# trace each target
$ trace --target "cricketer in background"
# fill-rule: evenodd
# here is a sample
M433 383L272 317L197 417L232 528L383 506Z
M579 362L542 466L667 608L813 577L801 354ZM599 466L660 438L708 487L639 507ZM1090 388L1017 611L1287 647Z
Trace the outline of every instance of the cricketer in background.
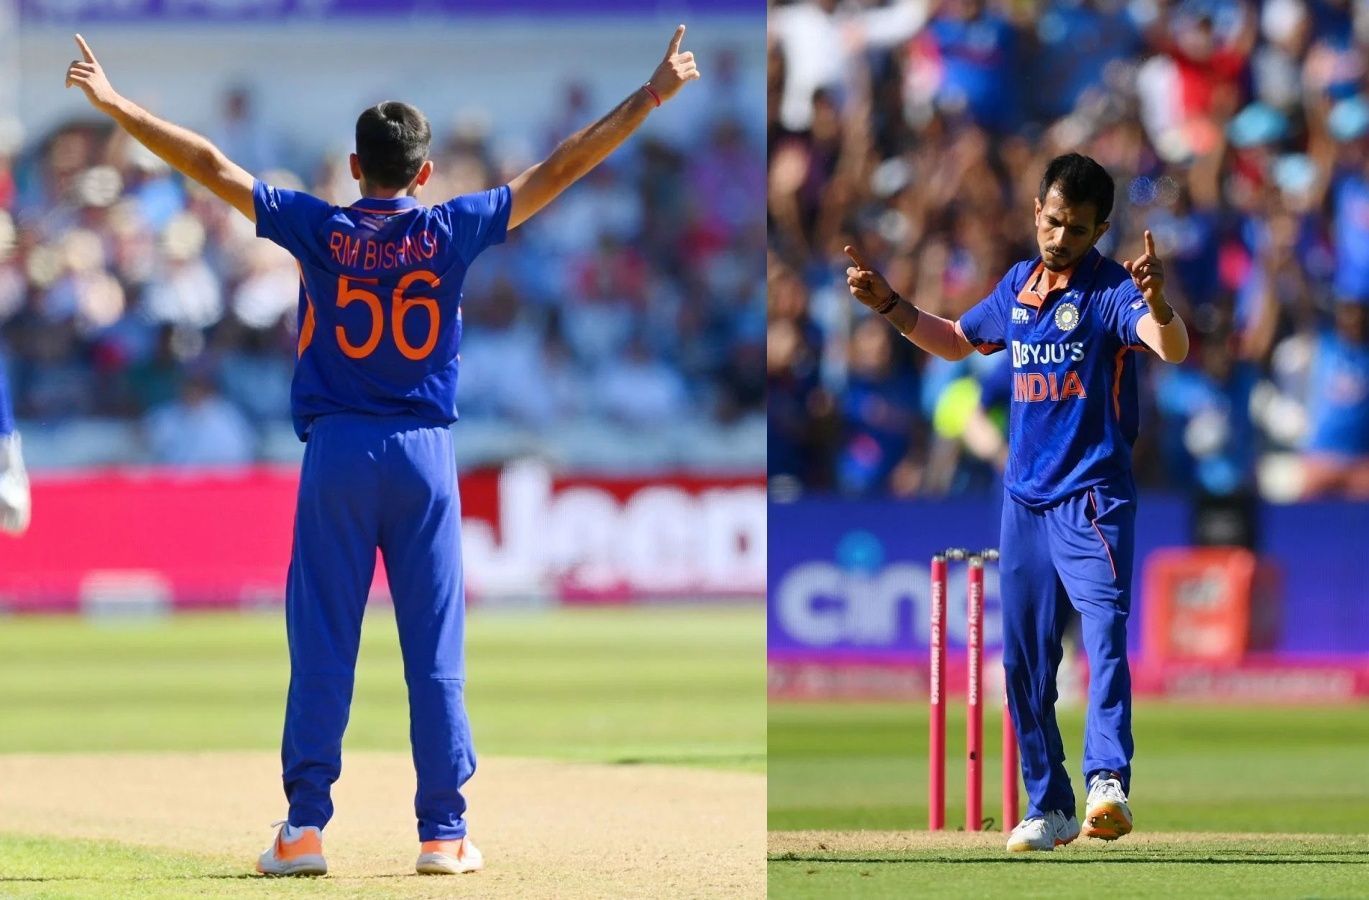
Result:
M1081 832L1055 711L1057 674L1069 604L1078 611L1091 672L1083 765L1088 792L1083 835L1112 841L1130 832L1133 823L1128 801L1133 751L1131 682L1126 653L1126 624L1131 602L1136 496L1130 457L1138 426L1137 374L1131 351L1148 349L1168 363L1182 362L1190 346L1185 325L1164 298L1164 269L1147 230L1141 257L1119 263L1105 258L1093 247L1109 227L1114 181L1096 161L1076 153L1052 159L1041 181L1034 211L1039 256L1012 266L990 295L954 322L922 311L900 297L852 246L846 280L851 294L923 350L951 360L1008 349L1012 368L1008 457L999 548L1005 675L1030 807L1008 839L1009 851L1048 850L1074 840Z
M686 28L680 25L654 73L606 116L563 141L547 158L503 186L424 207L416 197L433 173L430 126L421 111L401 102L384 102L360 114L350 166L363 199L345 208L257 181L204 138L153 116L114 91L88 45L76 35L82 57L67 68L67 85L80 87L93 105L182 174L202 184L255 223L258 234L289 250L301 267L298 360L292 386L292 414L298 435L306 442L285 605L291 669L282 751L288 818L256 865L263 874L323 875L327 870L320 834L332 816L331 787L340 774L342 739L350 708L362 619L378 547L385 559L408 683L420 852L415 868L422 874L453 874L480 869L483 857L467 837L465 786L477 765L464 704L464 591L460 545L460 510L450 424L454 423L463 276L476 258L598 164L642 124L651 112L700 75L692 53L679 50Z

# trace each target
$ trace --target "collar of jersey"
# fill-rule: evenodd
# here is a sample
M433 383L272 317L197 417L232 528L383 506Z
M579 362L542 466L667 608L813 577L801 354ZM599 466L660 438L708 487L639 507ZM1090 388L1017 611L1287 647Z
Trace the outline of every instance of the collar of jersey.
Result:
M363 197L349 208L361 212L385 214L391 214L417 208L421 205L417 197L407 195L402 195L392 198L377 198Z
M1038 255L1035 259L1029 274L1017 296L1017 302L1041 311L1052 293L1063 295L1072 290L1083 290L1091 284L1101 266L1102 256L1094 247L1090 249L1071 274L1064 288L1049 292L1042 298L1031 292L1030 287L1043 268L1043 258Z

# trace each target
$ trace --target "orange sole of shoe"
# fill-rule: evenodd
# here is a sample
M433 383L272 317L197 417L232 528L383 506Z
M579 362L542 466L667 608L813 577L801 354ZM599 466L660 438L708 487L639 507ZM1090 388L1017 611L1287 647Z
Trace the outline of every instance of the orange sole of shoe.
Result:
M1108 841L1116 840L1132 831L1132 825L1118 812L1106 807L1101 807L1087 816L1081 834L1086 837Z

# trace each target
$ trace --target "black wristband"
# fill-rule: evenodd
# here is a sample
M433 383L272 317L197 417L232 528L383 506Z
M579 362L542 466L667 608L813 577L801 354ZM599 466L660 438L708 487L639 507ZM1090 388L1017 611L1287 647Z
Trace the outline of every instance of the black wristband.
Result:
M882 316L886 315L890 312L897 306L901 299L897 293L893 293L888 302L883 306L874 310L875 313Z

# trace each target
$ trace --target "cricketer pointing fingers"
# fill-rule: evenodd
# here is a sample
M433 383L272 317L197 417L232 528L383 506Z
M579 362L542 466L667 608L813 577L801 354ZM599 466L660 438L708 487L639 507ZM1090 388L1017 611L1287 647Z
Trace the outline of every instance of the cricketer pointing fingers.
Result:
M1052 159L1041 181L1033 212L1038 256L1014 265L989 295L955 322L922 311L896 294L874 306L882 280L848 247L855 269L847 269L849 290L920 348L950 360L1006 350L1011 353L1012 394L1000 542L1005 680L1030 807L1007 841L1010 851L1051 850L1082 833L1054 709L1063 632L1070 605L1079 613L1090 670L1089 699L1082 767L1088 793L1082 834L1112 841L1131 831L1132 694L1126 647L1126 622L1130 611L1136 499L1130 455L1138 427L1137 373L1132 351L1149 351L1165 362L1180 363L1188 353L1187 328L1165 299L1163 267L1149 231L1144 236L1144 254L1123 264L1104 258L1094 246L1108 229L1115 187L1112 178L1097 162L1075 153Z
M289 817L256 867L267 875L325 874L321 832L332 816L331 788L341 772L341 744L351 701L363 610L373 575L377 548L384 558L397 621L408 689L417 790L414 802L420 848L416 869L425 875L476 871L484 860L467 838L465 785L475 771L476 759L464 705L464 603L459 500L450 425L455 421L462 279L477 256L536 213L610 154L658 108L700 75L693 54L679 52L686 28L679 25L651 76L604 116L566 139L545 159L503 185L424 206L417 197L433 176L428 119L414 106L392 100L363 111L356 123L356 148L348 160L362 199L345 208L258 181L202 136L158 118L114 91L87 42L75 36L82 57L67 68L66 85L80 87L92 105L182 174L203 185L256 224L257 234L289 250L300 266L298 359L292 385L292 419L305 444L285 602L291 668L282 747L283 779Z

